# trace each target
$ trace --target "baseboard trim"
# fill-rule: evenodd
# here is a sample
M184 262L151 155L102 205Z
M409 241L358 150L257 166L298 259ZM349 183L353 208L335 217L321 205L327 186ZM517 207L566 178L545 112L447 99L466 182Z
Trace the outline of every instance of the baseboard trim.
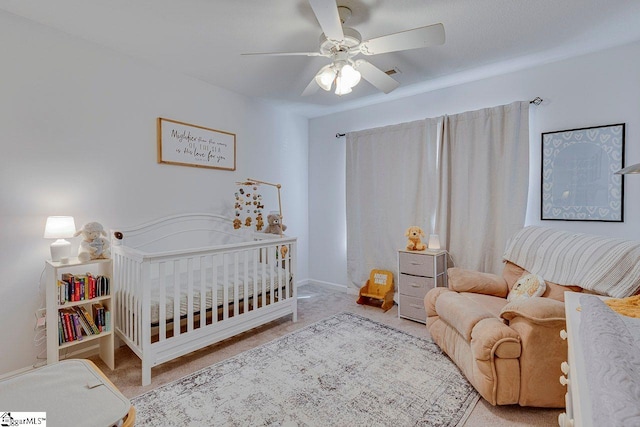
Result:
M309 280L307 284L311 284L319 286L336 291L346 293L350 295L358 295L358 289L344 285L330 282L315 280Z

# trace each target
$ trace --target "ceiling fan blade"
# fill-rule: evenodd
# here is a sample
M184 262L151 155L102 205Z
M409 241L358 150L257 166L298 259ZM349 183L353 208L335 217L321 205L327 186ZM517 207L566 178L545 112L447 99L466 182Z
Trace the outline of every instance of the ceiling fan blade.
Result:
M241 56L310 56L308 57L317 56L328 56L318 52L266 52L262 53L242 53Z
M386 94L389 93L398 87L400 83L372 64L364 60L360 59L360 60L355 61L355 68L361 73L362 77L378 89Z
M301 96L307 96L315 94L319 88L319 86L316 82L315 77L314 77L302 93Z
M443 44L445 40L445 33L443 24L441 23L387 35L372 39L361 43L360 48L361 52L366 55L373 55L397 51L428 47Z
M335 0L308 0L311 6L323 32L328 39L337 41L341 41L344 39L344 35L340 18Z

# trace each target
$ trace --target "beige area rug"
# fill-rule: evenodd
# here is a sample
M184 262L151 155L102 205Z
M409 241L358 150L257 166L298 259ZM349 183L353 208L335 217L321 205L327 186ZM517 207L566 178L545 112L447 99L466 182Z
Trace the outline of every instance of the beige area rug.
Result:
M335 426L384 426L389 425L462 426L479 398L478 394L454 365L432 341L417 337L352 313L340 313L160 387L131 399L137 411L136 426L254 426L258 425Z

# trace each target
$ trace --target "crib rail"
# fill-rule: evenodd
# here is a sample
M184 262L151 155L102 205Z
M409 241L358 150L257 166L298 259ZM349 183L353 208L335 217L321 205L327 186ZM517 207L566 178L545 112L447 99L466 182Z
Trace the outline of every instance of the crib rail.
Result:
M230 247L201 248L153 254L148 254L123 246L113 246L115 305L114 316L116 332L143 361L143 384L150 381L150 367L233 335L269 319L292 313L295 322L297 315L295 279L296 264L296 238L278 237L241 243Z

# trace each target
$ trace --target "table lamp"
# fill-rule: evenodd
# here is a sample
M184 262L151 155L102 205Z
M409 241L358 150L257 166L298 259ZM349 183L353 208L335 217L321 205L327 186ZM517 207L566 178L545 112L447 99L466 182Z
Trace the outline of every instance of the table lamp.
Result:
M440 244L439 235L437 234L431 234L429 235L428 244L428 249L438 250L441 249Z
M71 243L64 239L73 237L76 230L74 220L74 218L70 216L49 216L46 222L44 234L44 238L57 240L50 245L51 255L52 261L61 262L69 262Z

